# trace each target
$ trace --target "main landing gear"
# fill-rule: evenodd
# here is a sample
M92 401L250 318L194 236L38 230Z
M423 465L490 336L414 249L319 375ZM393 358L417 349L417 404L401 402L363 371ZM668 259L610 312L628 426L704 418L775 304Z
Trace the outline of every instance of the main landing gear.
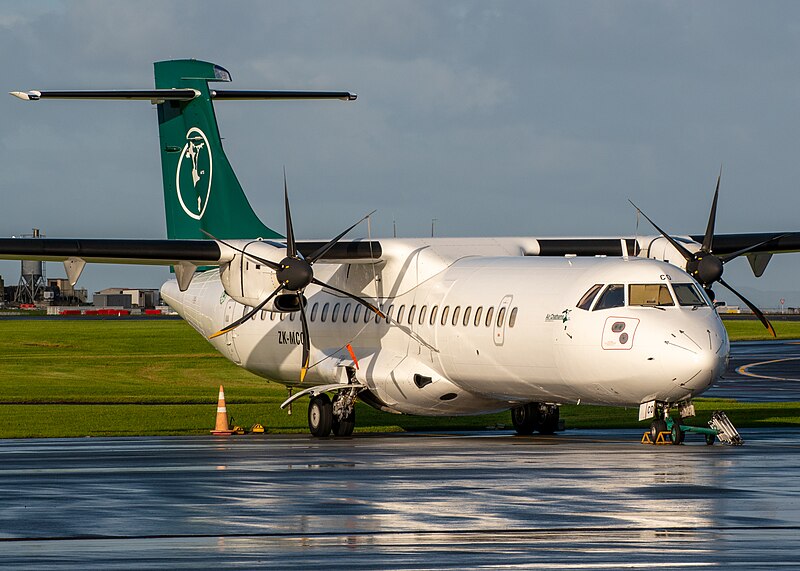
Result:
M357 389L353 388L341 389L334 397L333 401L324 393L312 396L309 401L308 412L308 424L311 434L316 437L325 437L331 434L338 437L346 437L352 435L355 425L355 404Z
M536 431L542 434L552 434L558 430L559 426L559 407L556 405L541 403L530 403L511 408L512 423L518 435L529 435Z

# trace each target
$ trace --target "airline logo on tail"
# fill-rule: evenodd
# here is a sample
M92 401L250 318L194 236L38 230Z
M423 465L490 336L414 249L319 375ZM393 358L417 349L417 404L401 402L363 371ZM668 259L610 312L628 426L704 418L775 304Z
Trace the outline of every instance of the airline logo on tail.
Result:
M181 152L176 171L176 188L179 201L185 213L193 219L200 220L204 215L210 195L213 170L212 157L208 140L203 131L196 127L191 127L186 134L186 143Z

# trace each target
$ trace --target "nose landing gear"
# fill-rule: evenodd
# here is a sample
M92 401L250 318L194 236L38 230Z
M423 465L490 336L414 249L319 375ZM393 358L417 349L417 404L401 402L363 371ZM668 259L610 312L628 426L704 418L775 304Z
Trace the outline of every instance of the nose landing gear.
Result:
M641 441L644 444L666 444L679 445L683 443L687 433L695 433L704 435L706 445L713 445L716 439L728 445L741 445L745 442L725 413L721 411L715 411L708 423L709 428L686 425L674 419L669 414L670 405L666 403L656 403L656 415L649 428L644 434Z

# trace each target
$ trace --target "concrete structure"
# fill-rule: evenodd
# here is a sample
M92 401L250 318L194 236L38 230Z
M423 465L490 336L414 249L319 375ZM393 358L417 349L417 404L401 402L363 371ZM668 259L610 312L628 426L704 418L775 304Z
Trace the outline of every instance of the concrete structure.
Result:
M160 293L158 289L129 288L106 288L94 294L93 301L93 305L100 307L117 306L128 308L154 308L159 305L160 297ZM127 296L127 305L109 301L109 299L123 299L118 296Z
M41 299L42 299L46 283L45 278L45 267L44 262L32 260L21 260L21 274L20 279L14 299L14 303L25 304L32 304ZM33 234L21 236L26 237L38 238L42 237L38 228L33 228Z
M47 289L54 292L54 302L66 305L73 304L85 304L88 300L88 291L84 288L75 288L70 284L68 279L64 278L47 278Z
M96 292L93 297L93 305L96 307L111 307L129 309L132 307L130 294L116 293L108 293Z

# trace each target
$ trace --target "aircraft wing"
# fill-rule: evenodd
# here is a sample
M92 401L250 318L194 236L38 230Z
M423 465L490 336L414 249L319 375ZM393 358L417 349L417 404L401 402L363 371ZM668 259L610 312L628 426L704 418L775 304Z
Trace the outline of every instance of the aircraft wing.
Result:
M241 248L246 246L247 242L235 241L237 245L232 246L228 243L209 240L73 239L59 238L0 238L0 259L13 260L37 260L63 263L70 283L75 285L86 263L104 263L172 266L182 291L187 288L197 267L215 266L231 261ZM339 242L327 252L321 261L354 262L379 259L382 254L380 242ZM297 242L298 251L306 256L316 251L326 242ZM274 242L275 247L284 247L282 243Z
M754 233L720 234L713 236L713 253L722 256L751 248L747 253L758 254L768 254L800 252L800 232L770 232L766 233ZM695 241L702 243L704 235L692 235L691 238Z
M23 259L62 262L76 258L88 263L109 263L155 265L173 265L188 263L198 266L212 266L230 261L236 251L213 240L174 240L101 239L20 238L0 238L0 259L19 260ZM380 258L382 250L379 242L339 242L322 258L326 261L355 261ZM326 243L306 241L297 243L298 250L304 255L308 256Z
M185 261L196 265L215 265L223 262L221 249L214 240L173 240L91 239L19 238L0 239L0 259L21 259L61 262L76 258L88 263L114 263L156 265L175 265Z

